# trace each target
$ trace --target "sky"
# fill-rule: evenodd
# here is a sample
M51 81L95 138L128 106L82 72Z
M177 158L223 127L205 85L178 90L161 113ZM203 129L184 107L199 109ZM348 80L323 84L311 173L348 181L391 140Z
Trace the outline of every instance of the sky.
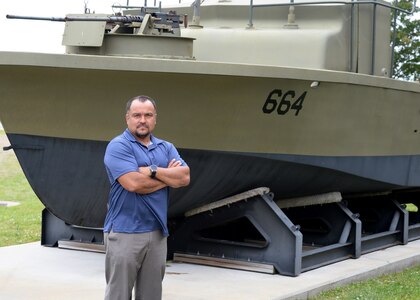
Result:
M65 17L66 14L71 13L80 14L84 13L85 1L91 12L112 14L112 4L120 4L124 5L128 2L125 0L117 1L119 0L0 0L0 51L15 51L57 53L63 53L65 48L61 45L64 28L64 22L38 21L9 19L5 18L7 14L14 15L48 17ZM130 0L130 5L140 5L144 3L143 1Z

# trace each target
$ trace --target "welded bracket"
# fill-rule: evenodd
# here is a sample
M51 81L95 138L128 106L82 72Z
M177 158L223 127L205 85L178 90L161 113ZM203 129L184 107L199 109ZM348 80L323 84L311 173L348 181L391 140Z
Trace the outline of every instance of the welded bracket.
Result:
M41 244L42 246L66 248L100 252L104 252L103 230L100 228L83 227L71 225L58 218L46 209L42 211Z
M391 197L380 196L376 197L361 198L349 200L348 206L351 211L358 214L362 223L362 227L361 250L363 254L396 245L404 244L408 244L408 212L395 200Z
M420 190L416 189L405 191L400 191L394 194L394 196L400 205L407 210L408 214L408 241L412 241L420 238Z
M324 205L317 205L284 209L284 212L294 224L299 224L300 230L303 235L302 271L307 271L329 264L350 258L358 258L361 254L361 231L362 225L358 215L353 213L346 207L346 203L338 202L340 203L332 203Z

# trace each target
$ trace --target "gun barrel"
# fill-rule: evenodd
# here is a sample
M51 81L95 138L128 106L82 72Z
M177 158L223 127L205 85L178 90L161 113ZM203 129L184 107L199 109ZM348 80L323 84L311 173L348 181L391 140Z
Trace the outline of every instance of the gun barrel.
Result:
M57 17L43 17L29 16L25 16L11 15L7 14L6 17L8 19L17 19L34 20L42 20L49 21L64 22L66 21L65 18Z
M139 15L137 16L120 16L100 17L64 17L65 21L98 21L110 23L118 22L123 23L142 22L144 17Z
M111 23L116 22L127 23L138 22L142 22L144 17L139 15L137 16L121 16L99 17L75 17L77 16L71 17L45 17L27 16L9 15L9 14L5 16L8 19L19 19L30 20L53 21L59 22L76 21L81 21L104 22Z

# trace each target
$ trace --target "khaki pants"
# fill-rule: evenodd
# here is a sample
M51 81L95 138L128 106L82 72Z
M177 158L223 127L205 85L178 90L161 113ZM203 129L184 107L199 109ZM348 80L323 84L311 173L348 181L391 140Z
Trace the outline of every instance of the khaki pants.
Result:
M167 249L167 242L161 231L153 231L153 232L134 234L109 232L104 234L104 238L106 251L105 264L105 275L107 284L105 295L105 300L127 300L131 299L133 287L135 288L135 300L160 300L162 297L162 282L165 272Z

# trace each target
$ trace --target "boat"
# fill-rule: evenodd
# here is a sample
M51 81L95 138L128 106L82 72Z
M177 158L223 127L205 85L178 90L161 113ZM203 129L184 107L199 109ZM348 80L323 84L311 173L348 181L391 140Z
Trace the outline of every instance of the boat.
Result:
M155 98L158 104L158 123L155 133L158 137L173 142L191 169L190 186L170 191L169 218L174 223L184 219L187 212L248 191L266 187L274 200L292 199L339 192L343 198L372 197L387 195L414 203L420 186L420 83L392 79L392 51L389 34L391 5L383 1L246 1L206 0L154 7L126 7L114 14L74 14L52 20L65 22L63 41L67 51L63 54L0 52L0 119L29 183L49 212L66 224L82 228L101 228L106 212L109 186L103 163L104 152L108 142L125 129L124 110L125 102L134 95L145 94Z

